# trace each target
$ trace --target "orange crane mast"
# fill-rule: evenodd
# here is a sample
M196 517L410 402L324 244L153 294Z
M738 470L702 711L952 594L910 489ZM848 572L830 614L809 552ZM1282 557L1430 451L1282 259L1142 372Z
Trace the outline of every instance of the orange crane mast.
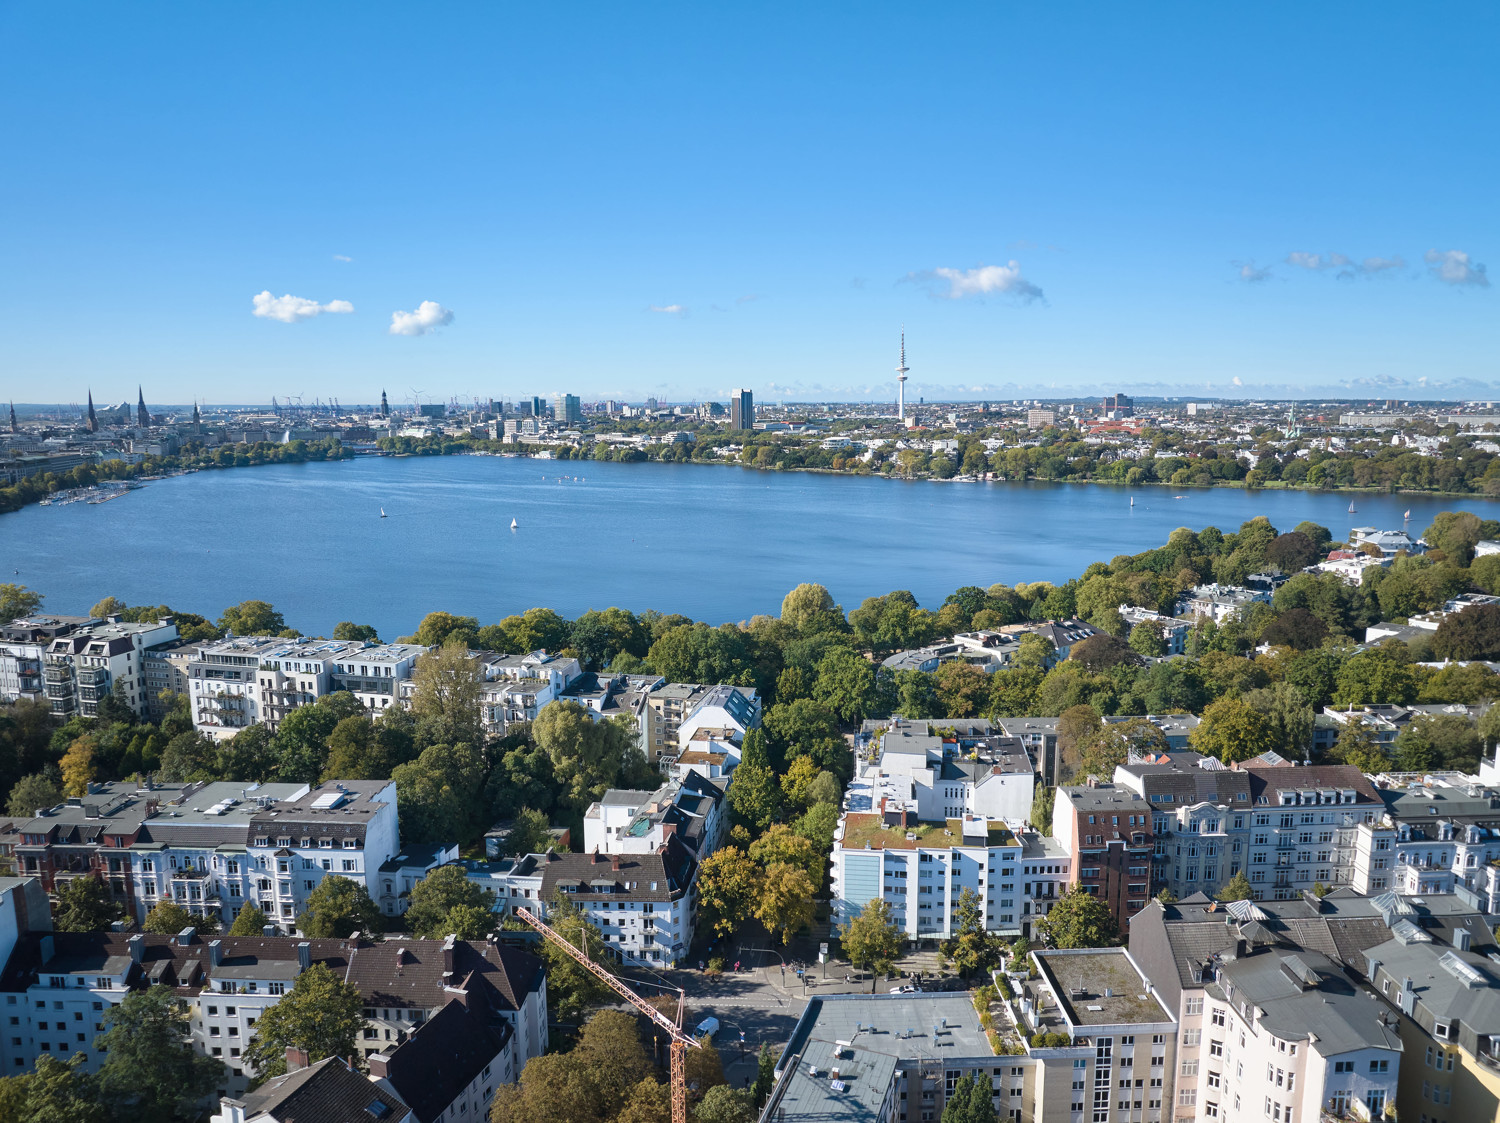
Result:
M558 946L643 1014L668 1035L670 1043L670 1080L673 1123L688 1123L686 1093L685 1064L687 1047L702 1048L700 1042L681 1030L686 993L679 987L677 1013L675 1022L645 1000L588 955L586 948L575 947L572 943L526 908L517 906L514 915L536 930L545 938Z

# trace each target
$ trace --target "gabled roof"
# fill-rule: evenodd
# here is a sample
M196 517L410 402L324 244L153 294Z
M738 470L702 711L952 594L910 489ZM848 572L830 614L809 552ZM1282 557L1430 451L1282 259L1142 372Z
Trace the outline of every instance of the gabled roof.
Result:
M243 1097L246 1117L252 1119L264 1115L283 1123L371 1123L376 1120L401 1121L410 1113L398 1098L347 1067L344 1062L336 1058L329 1058L275 1078Z
M499 1057L514 1033L509 1023L502 1021L490 1021L455 998L387 1055L385 1078L421 1121L432 1120L445 1111L455 1099ZM501 1084L501 1073L490 1072L495 1085Z

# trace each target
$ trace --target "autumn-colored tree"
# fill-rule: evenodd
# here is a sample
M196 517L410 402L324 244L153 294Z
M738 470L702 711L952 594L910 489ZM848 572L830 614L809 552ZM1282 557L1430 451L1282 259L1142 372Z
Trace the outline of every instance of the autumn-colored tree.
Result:
M1275 743L1275 730L1267 717L1238 697L1224 696L1205 707L1200 724L1190 733L1190 743L1195 750L1205 755L1215 757L1227 764L1251 759L1263 753L1286 747Z
M875 976L888 972L901 953L904 942L904 935L893 923L890 904L882 898L873 898L841 927L840 936L843 953L854 967L863 970L871 970ZM875 983L872 977L871 994L875 993Z
M87 793L89 783L96 778L95 756L97 749L95 738L90 734L84 734L73 741L60 761L64 793L71 796L81 796Z
M773 934L779 932L784 944L788 944L795 933L812 921L814 910L814 899L817 887L804 868L785 862L776 862L766 870L760 893L756 901L754 915Z

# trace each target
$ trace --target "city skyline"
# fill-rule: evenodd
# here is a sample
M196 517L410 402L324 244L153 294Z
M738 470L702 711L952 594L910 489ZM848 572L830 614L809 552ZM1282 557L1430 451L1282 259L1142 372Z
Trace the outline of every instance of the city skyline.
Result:
M1441 22L1405 10L1341 7L1240 16L1177 6L1144 21L1102 8L1083 20L964 7L919 22L876 9L855 25L833 13L661 9L650 16L604 13L583 24L544 10L504 17L479 9L414 39L375 11L298 11L296 37L213 10L142 18L87 3L73 10L11 9L0 95L20 106L12 149L29 174L0 184L0 199L29 220L11 232L0 311L11 348L4 397L123 400L141 383L167 401L394 397L576 393L587 399L723 400L738 386L762 400L896 400L891 343L903 322L911 336L909 400L1095 396L1460 398L1489 396L1500 382L1493 303L1495 124L1471 107L1493 100L1496 12L1479 4L1452 9ZM1352 80L1369 59L1391 59L1376 82Z

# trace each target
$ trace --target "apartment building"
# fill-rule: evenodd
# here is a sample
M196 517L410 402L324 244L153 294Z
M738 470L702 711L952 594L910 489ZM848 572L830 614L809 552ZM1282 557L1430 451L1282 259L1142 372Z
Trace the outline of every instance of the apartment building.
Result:
M1131 954L1122 948L1036 951L1030 956L1035 978L1011 977L1018 991L1027 1053L1040 1069L1034 1081L1034 1118L1048 1122L1066 1120L1073 1123L1156 1123L1171 1119L1179 1026ZM1052 1044L1039 1044L1036 1034L1047 1034Z
M196 1050L225 1064L219 1096L241 1096L255 1076L242 1059L260 1017L295 985L298 976L319 962L359 990L366 1000L360 1045L365 1056L392 1053L458 997L508 1044L508 1052L492 1072L493 1086L515 1079L527 1060L545 1051L547 1014L544 963L526 951L496 942L430 941L301 940L289 937L200 937L189 929L175 936L117 932L90 934L32 932L21 937L0 975L0 1012L6 1016L5 1071L27 1071L44 1052L64 1061L85 1052L84 1068L96 1071L103 1059L93 1047L105 1011L133 990L152 985L171 987L190 1013L190 1038Z
M654 791L611 789L585 811L584 820L584 852L615 854L653 852L675 836L702 862L726 840L730 823L727 800L721 788L697 773L688 773L682 780L669 783Z
M1030 831L1023 831L1019 835L1022 844L1021 925L1023 935L1031 937L1034 919L1047 914L1056 900L1067 892L1070 882L1071 861L1068 852L1055 838Z
M1123 605L1118 609L1121 617L1131 628L1142 623L1150 622L1158 628L1166 644L1165 656L1170 657L1185 655L1186 639L1192 628L1191 623L1147 609L1132 605Z
M539 857L527 876L540 872L539 903L545 916L545 904L556 893L563 893L598 928L607 944L626 962L676 965L686 954L692 940L696 916L695 886L699 863L685 844L675 837L670 837L653 853L578 854L550 852Z
M484 679L480 700L482 722L487 733L502 737L512 725L533 722L542 708L562 695L581 675L581 668L576 658L550 655L543 650L520 655L507 655L483 659Z
M58 616L49 614L17 619L0 625L0 703L13 703L20 700L40 701L46 697L44 685L44 658L53 641L95 621L90 617Z
M306 1052L288 1048L286 1056L287 1071L240 1097L220 1096L219 1109L210 1119L210 1123L295 1123L313 1116L323 1123L366 1123L377 1118L386 1123L424 1123L396 1094L374 1085L345 1059L329 1057L309 1065Z
M1189 592L1183 594L1178 603L1178 615L1192 619L1203 618L1218 624L1237 616L1242 610L1255 603L1270 603L1270 592L1242 587L1211 583L1195 587Z
M351 692L374 717L400 700L399 684L411 679L418 659L429 650L422 645L393 643L377 644L367 642L336 654L330 675L329 690Z
M258 675L262 656L287 648L288 640L260 637L232 637L226 640L205 644L188 667L190 705L194 726L197 731L217 740L229 739L242 729L265 720Z
M131 623L115 621L86 625L51 639L46 648L43 671L45 695L54 713L64 719L76 715L95 717L99 700L112 695L142 718L148 714L148 689L144 671L144 654L147 648L178 639L177 627L169 616L157 623Z
M914 670L931 673L946 663L960 662L988 673L1009 667L1020 646L1015 636L996 631L982 631L955 634L951 640L921 648L897 652L886 658L882 664L884 669L893 673L904 670Z
M189 666L199 658L205 641L177 640L147 648L143 655L143 671L146 687L148 714L150 720L159 722L170 710L177 696L191 696Z
M994 726L1000 733L1019 738L1036 763L1041 782L1050 787L1074 778L1062 760L1057 747L1058 717L1027 716L995 719ZM1188 751L1190 734L1201 721L1196 715L1148 715L1141 715L1160 729L1171 752ZM1103 718L1107 724L1133 720L1129 716Z
M1199 892L1213 895L1246 867L1246 846L1251 800L1249 772L1230 769L1215 758L1192 752L1173 752L1130 761L1115 768L1113 783L1136 792L1151 805L1153 845L1152 892L1165 888L1180 898Z
M1069 881L1102 900L1123 932L1131 916L1143 908L1152 895L1151 882L1154 847L1154 827L1150 804L1137 792L1118 784L1099 782L1083 786L1058 788L1053 809L1053 835L1069 855Z
M645 690L640 700L636 716L640 724L642 741L648 760L654 761L663 755L681 751L692 738L692 731L702 728L725 730L727 739L740 743L746 730L759 727L762 714L762 704L757 691L752 688L663 682ZM685 738L679 735L686 722L690 731Z
M1181 1025L1175 1119L1222 1119L1227 1123L1342 1119L1392 1099L1400 1077L1401 1046L1390 1019L1384 1018L1371 990L1349 976L1363 970L1363 950L1385 940L1400 916L1343 888L1321 899L1310 893L1286 903L1214 902L1201 894L1169 905L1155 900L1132 920L1129 948Z
M1390 940L1368 950L1364 970L1397 1028L1403 1049L1403 1075L1394 1098L1398 1118L1426 1123L1463 1123L1500 1118L1500 977L1493 954L1482 955L1461 940L1453 947L1392 931Z
M935 822L967 814L1024 823L1030 814L1035 783L1035 765L1019 738L979 731L974 721L956 737L938 733L939 722L909 720L898 716L885 722L866 755L875 758L860 761L858 783L870 788L871 807L881 798L913 805L918 820Z

